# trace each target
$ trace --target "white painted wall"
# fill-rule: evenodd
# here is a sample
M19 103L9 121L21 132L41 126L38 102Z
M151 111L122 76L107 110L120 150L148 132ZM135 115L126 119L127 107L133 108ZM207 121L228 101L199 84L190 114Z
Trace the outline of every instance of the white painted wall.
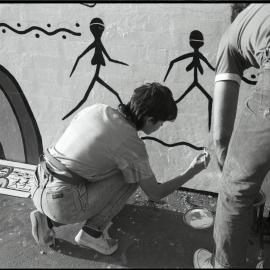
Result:
M17 34L8 29L3 33L4 27L0 27L0 63L15 77L22 89L30 105L37 122L42 136L44 148L48 147L62 132L71 118L62 122L61 118L73 108L83 96L93 76L95 69L91 64L93 52L81 59L71 78L69 76L76 59L94 39L89 30L89 23L95 17L99 17L105 22L105 29L102 38L103 45L111 57L130 64L126 66L111 63L106 58L106 66L101 68L100 77L113 88L117 91L125 102L129 99L134 89L144 83L155 81L162 83L170 61L179 56L193 51L189 44L189 36L192 30L200 30L204 37L204 45L200 50L210 63L215 66L216 53L220 37L230 23L231 10L229 4L183 4L179 3L157 4L121 4L97 4L93 9L80 4L0 4L0 23L5 23L19 30L27 29L32 26L38 26L50 31L63 27L82 33L79 37L66 34L66 39L62 38L63 33L49 36L37 31L32 31L26 34ZM165 124L154 136L169 143L184 141L200 146L208 146L209 138L207 123L208 119L207 101L198 88L194 88L178 105L179 114L175 122ZM193 158L198 152L187 147L183 146L168 148L154 142L146 141L151 163L159 181L163 182L185 170ZM193 71L187 72L185 68L192 60L186 59L174 65L165 83L173 92L175 99L180 97L193 81ZM216 164L212 161L208 169L188 182L185 186L193 188L216 191L219 176ZM118 103L116 97L101 85L96 83L84 106L98 102L107 103L115 107ZM202 63L204 74L199 76L199 82L209 94L213 95L214 73L206 64ZM241 87L241 94L239 104L243 101L252 88L244 82ZM39 38L34 37L37 33L41 34ZM77 22L81 27L75 27Z

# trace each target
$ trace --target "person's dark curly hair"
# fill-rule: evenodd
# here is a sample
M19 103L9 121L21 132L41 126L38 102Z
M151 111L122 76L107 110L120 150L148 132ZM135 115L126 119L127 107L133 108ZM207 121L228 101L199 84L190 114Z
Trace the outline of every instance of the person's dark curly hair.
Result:
M119 109L126 117L130 121L135 124L137 130L139 130L144 126L145 117L153 117L154 123L161 121L172 121L176 118L178 110L171 91L168 87L162 85L156 82L145 84L135 89L132 96L130 100L126 105L122 104L119 105Z
M239 13L243 10L248 6L251 4L249 3L235 3L231 5L232 14L231 15L231 22L233 22Z

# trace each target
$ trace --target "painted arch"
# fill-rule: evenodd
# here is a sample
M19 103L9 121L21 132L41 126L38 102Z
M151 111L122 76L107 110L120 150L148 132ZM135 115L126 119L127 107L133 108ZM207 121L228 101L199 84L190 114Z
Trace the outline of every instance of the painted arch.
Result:
M28 102L21 88L16 80L7 69L0 65L0 120L1 127L0 132L1 157L0 158L8 160L32 164L38 164L39 156L43 153L42 139L34 116Z

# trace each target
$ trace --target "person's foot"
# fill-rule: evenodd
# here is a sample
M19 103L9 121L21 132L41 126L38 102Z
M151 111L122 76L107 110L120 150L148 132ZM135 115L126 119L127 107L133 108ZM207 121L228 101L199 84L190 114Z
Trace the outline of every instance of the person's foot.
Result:
M193 258L193 262L194 268L201 268L210 269L214 268L212 261L212 253L205 249L198 249L194 254Z
M81 229L77 235L76 234L75 240L79 245L93 249L105 255L110 255L114 253L118 248L118 245L117 240L110 238L108 234L108 226L102 233L100 237L94 237L87 233L83 230Z
M256 266L256 269L263 269L264 267L264 261L262 260L259 262L258 263Z
M44 246L50 246L55 244L55 233L52 228L51 230L48 225L48 217L37 210L30 212L30 216L32 227L32 234L35 240L39 245Z

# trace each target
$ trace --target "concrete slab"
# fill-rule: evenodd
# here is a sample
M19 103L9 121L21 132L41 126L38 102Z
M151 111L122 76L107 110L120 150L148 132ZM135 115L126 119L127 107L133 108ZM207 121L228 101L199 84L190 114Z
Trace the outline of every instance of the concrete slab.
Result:
M138 190L117 217L113 219L114 224L109 231L111 236L119 239L119 250L111 256L104 256L92 250L81 247L75 243L74 238L82 224L67 225L55 229L57 238L55 248L48 250L46 254L42 254L31 234L31 225L29 215L34 208L31 199L0 195L1 210L0 215L1 224L0 229L0 268L7 268L193 268L193 254L196 249L201 247L212 250L213 246L212 233L212 227L204 230L196 230L183 223L183 213L188 208L185 199L187 192L177 192L163 200L159 205L147 202L145 196ZM250 242L249 259L248 267L254 268L257 262L258 250L258 238L255 234ZM270 246L265 244L266 252L270 253Z

